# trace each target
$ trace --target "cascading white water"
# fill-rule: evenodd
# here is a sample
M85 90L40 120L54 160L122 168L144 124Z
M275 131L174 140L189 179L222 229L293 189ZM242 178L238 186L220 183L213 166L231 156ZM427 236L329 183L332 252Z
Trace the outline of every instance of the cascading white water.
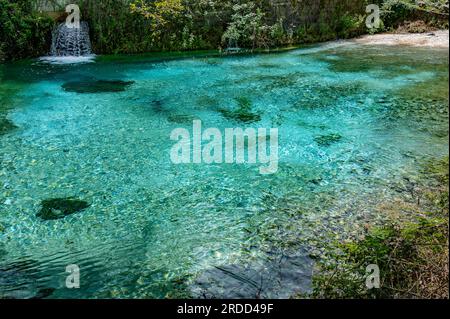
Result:
M82 21L79 28L71 28L67 27L66 23L62 23L54 30L52 38L51 56L62 57L73 56L77 57L90 55L92 54L91 45L89 34L89 27L87 22Z

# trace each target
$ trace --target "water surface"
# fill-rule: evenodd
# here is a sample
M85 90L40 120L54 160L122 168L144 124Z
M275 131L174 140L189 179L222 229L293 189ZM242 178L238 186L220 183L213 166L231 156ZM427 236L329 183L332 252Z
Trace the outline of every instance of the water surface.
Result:
M384 219L380 205L410 196L409 188L418 177L421 162L448 155L448 50L399 47L376 47L347 44L320 46L277 54L225 57L200 57L159 61L148 56L122 57L97 57L96 63L56 65L40 61L26 61L0 67L0 296L26 298L34 297L65 298L265 297L286 297L309 289L316 248L320 241L357 236L361 224ZM193 119L200 119L205 127L275 127L279 128L279 172L273 175L259 175L259 165L175 165L170 162L171 132L176 127L191 128ZM45 221L36 216L44 199L76 197L91 204L88 209L61 219ZM133 83L113 92L85 93L63 89L67 83L94 83L107 80ZM244 100L251 104L251 112L260 115L259 121L248 123L224 116L224 109L233 110ZM81 269L81 289L65 289L65 266L76 263Z

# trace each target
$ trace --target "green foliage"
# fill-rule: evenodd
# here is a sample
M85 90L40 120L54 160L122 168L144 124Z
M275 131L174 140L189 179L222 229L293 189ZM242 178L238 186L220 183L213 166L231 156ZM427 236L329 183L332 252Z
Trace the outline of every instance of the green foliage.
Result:
M423 20L429 24L443 28L448 28L448 0L424 0L419 2L412 0L386 0L382 2L381 11L381 17L385 25L394 28L407 21Z
M260 8L256 8L254 2L250 2L246 3L233 5L233 13L230 24L223 35L223 41L230 46L237 46L240 40L244 46L250 46L254 48L259 37L263 26L262 19L265 17Z
M7 60L12 60L29 57L33 57L45 54L49 51L51 35L51 31L53 27L53 22L51 19L32 13L32 1L26 0L18 1L4 0L0 0L0 62Z
M348 38L360 35L364 32L364 16L354 16L346 14L339 19L339 20L336 31L339 38Z
M438 26L444 26L441 16L448 17L448 8L443 0L432 0L422 1L421 7L411 0L301 0L293 0L280 3L272 0L82 0L76 1L81 9L82 19L88 21L91 29L91 38L94 52L99 54L138 53L157 51L168 51L216 49L226 47L238 47L256 49L265 49L290 46L294 44L309 43L352 37L368 32L375 32L397 26L405 20L424 19L429 23ZM0 61L38 56L47 53L49 49L51 32L54 23L49 19L31 12L34 0L0 0ZM382 19L384 24L379 30L365 30L366 5L370 3L375 3L381 6Z

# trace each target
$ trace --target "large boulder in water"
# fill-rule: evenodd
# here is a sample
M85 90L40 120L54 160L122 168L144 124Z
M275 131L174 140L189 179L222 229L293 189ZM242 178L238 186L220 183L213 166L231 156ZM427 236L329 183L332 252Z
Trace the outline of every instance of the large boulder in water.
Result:
M62 85L63 89L68 92L85 93L98 93L113 92L117 92L126 91L127 87L134 83L133 81L110 80L85 80L83 81L78 81L68 82Z
M42 208L36 216L41 218L45 220L54 220L63 218L67 216L81 211L89 207L91 205L84 201L71 198L58 198L56 199L52 199L41 201Z
M42 286L42 277L39 271L39 264L33 260L23 260L5 264L0 264L0 300L5 299L41 299L49 297L53 294L56 289L51 287Z

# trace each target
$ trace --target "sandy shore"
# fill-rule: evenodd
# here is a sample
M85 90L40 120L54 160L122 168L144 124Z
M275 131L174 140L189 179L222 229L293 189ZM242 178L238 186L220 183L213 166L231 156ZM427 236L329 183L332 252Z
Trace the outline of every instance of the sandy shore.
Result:
M405 45L421 47L449 48L449 30L442 30L440 31L435 31L424 33L417 33L397 34L387 33L371 35L362 36L362 37L351 40L351 42L362 44L373 45Z

